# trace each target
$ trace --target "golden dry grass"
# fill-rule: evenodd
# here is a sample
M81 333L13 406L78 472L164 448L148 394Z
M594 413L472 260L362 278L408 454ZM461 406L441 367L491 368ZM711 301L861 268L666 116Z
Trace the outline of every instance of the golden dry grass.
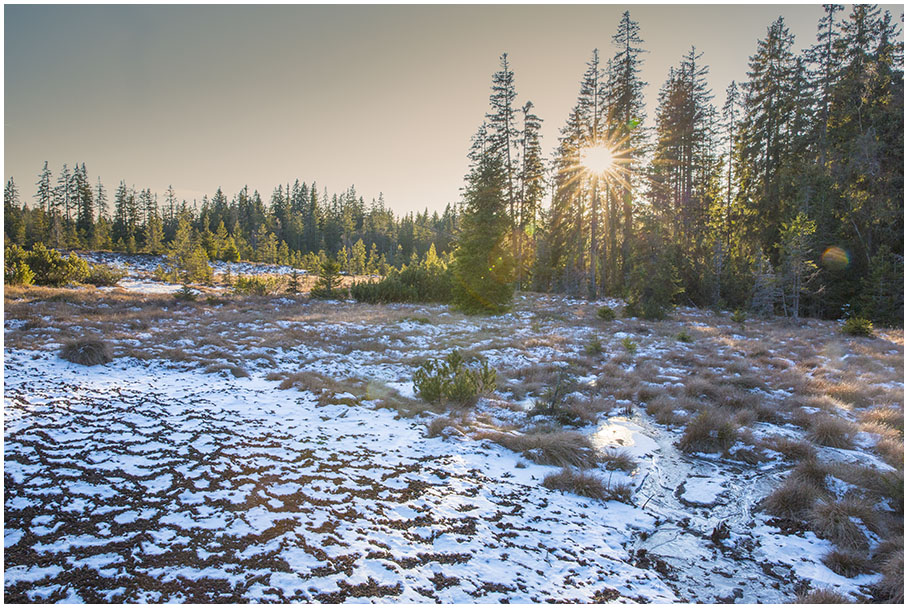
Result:
M566 431L518 433L508 433L493 431L482 431L475 436L480 439L488 439L523 455L536 463L564 467L590 468L599 463L600 457L585 435L576 432Z

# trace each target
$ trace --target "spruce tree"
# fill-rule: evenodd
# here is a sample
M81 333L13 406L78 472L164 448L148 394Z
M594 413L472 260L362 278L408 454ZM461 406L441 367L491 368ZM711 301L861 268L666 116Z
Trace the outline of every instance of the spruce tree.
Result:
M639 24L631 19L629 11L625 11L616 33L612 39L617 51L609 65L609 121L611 136L614 140L620 142L626 171L631 178L624 181L619 189L618 198L621 205L622 244L621 249L620 277L626 276L633 232L633 202L635 183L633 176L639 173L639 162L645 152L646 134L643 125L646 118L643 91L646 84L640 76L643 62L642 55L645 51L642 47ZM615 245L618 220L617 212L612 223L610 239ZM621 281L616 281L615 286L620 285ZM611 274L617 274L617 267Z
M35 198L39 208L43 210L45 214L50 214L53 209L54 192L51 183L52 174L48 167L48 162L45 161L42 171L36 184L37 188Z
M464 194L464 212L454 256L454 274L453 297L455 305L467 313L498 313L506 311L513 297L514 265L507 239L510 223L508 212L507 175L502 156L497 154L481 155L468 176Z

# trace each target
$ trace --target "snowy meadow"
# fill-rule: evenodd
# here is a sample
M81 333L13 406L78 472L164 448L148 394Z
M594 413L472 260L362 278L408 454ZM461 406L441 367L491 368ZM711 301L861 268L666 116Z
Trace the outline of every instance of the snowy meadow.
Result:
M5 598L11 602L461 602L789 602L797 599L886 600L901 590L903 549L903 332L880 330L872 337L846 337L834 321L732 320L728 314L682 307L664 322L622 318L618 300L591 302L538 294L519 294L507 315L467 317L444 306L316 301L301 295L237 295L226 287L198 288L195 300L175 296L178 287L153 281L150 270L133 259L127 276L113 289L6 287L4 360ZM484 361L498 373L493 388L468 405L425 402L413 381L417 368L456 352L467 362ZM103 344L102 363L86 366L60 357L88 339ZM602 308L620 313L610 321Z

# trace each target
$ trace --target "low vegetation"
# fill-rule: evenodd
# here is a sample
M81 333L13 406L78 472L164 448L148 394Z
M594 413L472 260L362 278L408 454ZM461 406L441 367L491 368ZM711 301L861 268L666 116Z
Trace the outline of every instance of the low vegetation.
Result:
M601 461L600 455L590 442L587 436L577 432L540 429L525 433L511 432L480 432L479 437L491 440L540 464L585 469L596 467Z
M110 345L102 340L90 338L85 338L66 343L60 351L60 357L73 363L89 366L100 365L111 362L113 359Z
M414 372L413 381L417 396L432 404L449 404L460 407L464 407L474 405L479 396L494 389L497 381L497 372L484 361L467 362L459 351L455 349L443 359L426 361Z
M868 337L873 335L873 325L871 321L862 317L849 317L845 322L842 328L842 332L847 335L854 336L866 336Z
M544 478L542 483L543 487L553 490L557 490L603 501L612 500L629 503L631 502L632 492L631 488L625 484L610 484L597 475L592 473L577 470L570 468L563 468L561 471L549 474Z

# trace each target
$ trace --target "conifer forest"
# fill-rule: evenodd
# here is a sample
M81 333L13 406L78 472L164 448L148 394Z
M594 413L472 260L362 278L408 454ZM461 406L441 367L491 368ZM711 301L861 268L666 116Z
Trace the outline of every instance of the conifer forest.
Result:
M5 601L15 602L387 602L902 603L904 599L904 17L877 5L824 5L812 40L796 40L783 16L768 23L749 55L745 79L711 89L709 57L693 43L655 84L643 79L653 45L632 7L622 13L576 71L576 100L566 116L539 116L508 51L501 54L467 150L468 167L457 201L427 201L423 211L400 213L391 199L361 195L356 186L330 193L317 174L290 176L268 192L216 189L193 200L122 180L106 183L91 173L92 157L36 166L34 175L7 175L4 197L4 480ZM544 124L558 124L556 141L543 140Z

